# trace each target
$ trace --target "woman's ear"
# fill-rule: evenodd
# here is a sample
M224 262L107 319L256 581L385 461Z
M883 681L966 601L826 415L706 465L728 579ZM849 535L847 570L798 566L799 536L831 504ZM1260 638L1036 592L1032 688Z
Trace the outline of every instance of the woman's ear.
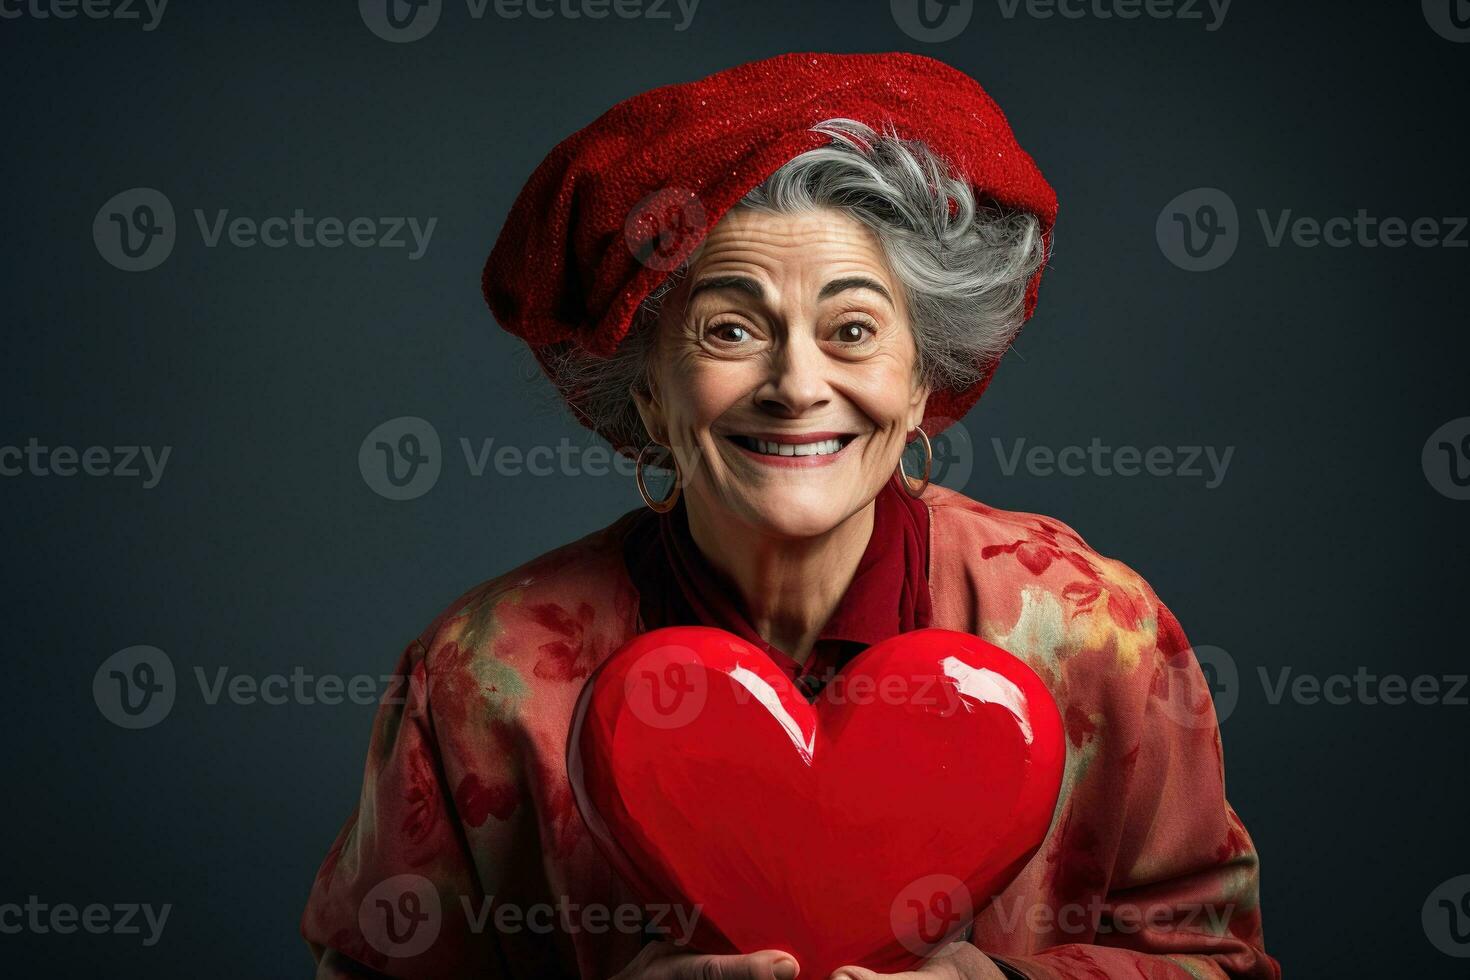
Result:
M671 301L666 300L652 328L655 332L651 342L647 346L643 367L638 378L630 386L629 390L646 432L654 442L671 449L668 432L668 421L661 397L658 375L661 364L662 339L667 328L667 320L670 315Z
M928 399L931 392L929 387L925 385L917 385L910 403L910 414L908 427L910 431L919 427L924 419Z
M655 382L651 371L646 371L641 380L630 385L629 390L646 431L654 442L664 446L668 446L665 421Z

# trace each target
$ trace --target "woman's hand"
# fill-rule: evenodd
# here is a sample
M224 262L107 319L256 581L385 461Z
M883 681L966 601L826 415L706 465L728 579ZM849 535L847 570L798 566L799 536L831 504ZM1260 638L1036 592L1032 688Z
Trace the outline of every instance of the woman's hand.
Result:
M686 948L660 941L645 946L634 960L611 980L795 980L799 969L796 960L788 953L777 950L767 950L745 955L709 955L692 952Z
M989 957L969 942L957 942L949 945L926 961L921 968L916 971L897 974L879 974L861 967L849 966L840 968L832 974L831 980L875 980L884 977L900 980L1005 980L1005 976Z

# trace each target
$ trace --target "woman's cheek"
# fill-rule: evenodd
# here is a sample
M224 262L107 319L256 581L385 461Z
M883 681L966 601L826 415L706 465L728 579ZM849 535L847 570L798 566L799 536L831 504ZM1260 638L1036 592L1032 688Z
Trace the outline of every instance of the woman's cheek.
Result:
M715 417L713 405L704 400L702 391L696 379L691 379L696 383L678 387L669 393L673 396L666 405L670 440L679 453L679 463L687 481L697 481L705 477L710 464L719 465L711 425Z
M876 436L882 437L886 432L895 431L899 439L906 434L908 416L913 390L911 369L904 366L891 364L886 360L873 364L865 363L851 375L847 395L861 412L869 418L877 428Z

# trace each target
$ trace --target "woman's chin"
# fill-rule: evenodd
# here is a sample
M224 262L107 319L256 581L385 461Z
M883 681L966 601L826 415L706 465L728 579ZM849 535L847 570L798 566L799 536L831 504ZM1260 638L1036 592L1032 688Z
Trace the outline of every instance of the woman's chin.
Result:
M776 537L791 538L815 537L829 532L852 514L845 499L836 499L829 493L799 493L785 492L747 501L745 522L760 532Z

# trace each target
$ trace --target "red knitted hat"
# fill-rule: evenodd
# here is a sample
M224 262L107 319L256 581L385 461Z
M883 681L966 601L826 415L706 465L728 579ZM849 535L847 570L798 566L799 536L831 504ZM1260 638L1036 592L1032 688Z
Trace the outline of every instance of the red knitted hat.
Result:
M1048 255L1057 208L1055 192L1016 141L1001 110L974 79L940 61L908 53L856 54L793 53L741 65L696 81L657 88L621 102L554 148L521 189L484 268L481 289L498 323L529 344L546 374L557 382L546 346L571 340L597 356L609 356L628 333L639 304L701 243L706 232L748 192L791 158L832 141L809 127L841 116L927 144L972 185L978 199L1033 213L1041 223ZM968 411L992 379L996 363L990 363L979 380L963 390L934 390L927 403L925 430L931 436ZM1035 311L1041 270L1027 284L1025 318ZM573 391L568 402L582 425L594 426Z

